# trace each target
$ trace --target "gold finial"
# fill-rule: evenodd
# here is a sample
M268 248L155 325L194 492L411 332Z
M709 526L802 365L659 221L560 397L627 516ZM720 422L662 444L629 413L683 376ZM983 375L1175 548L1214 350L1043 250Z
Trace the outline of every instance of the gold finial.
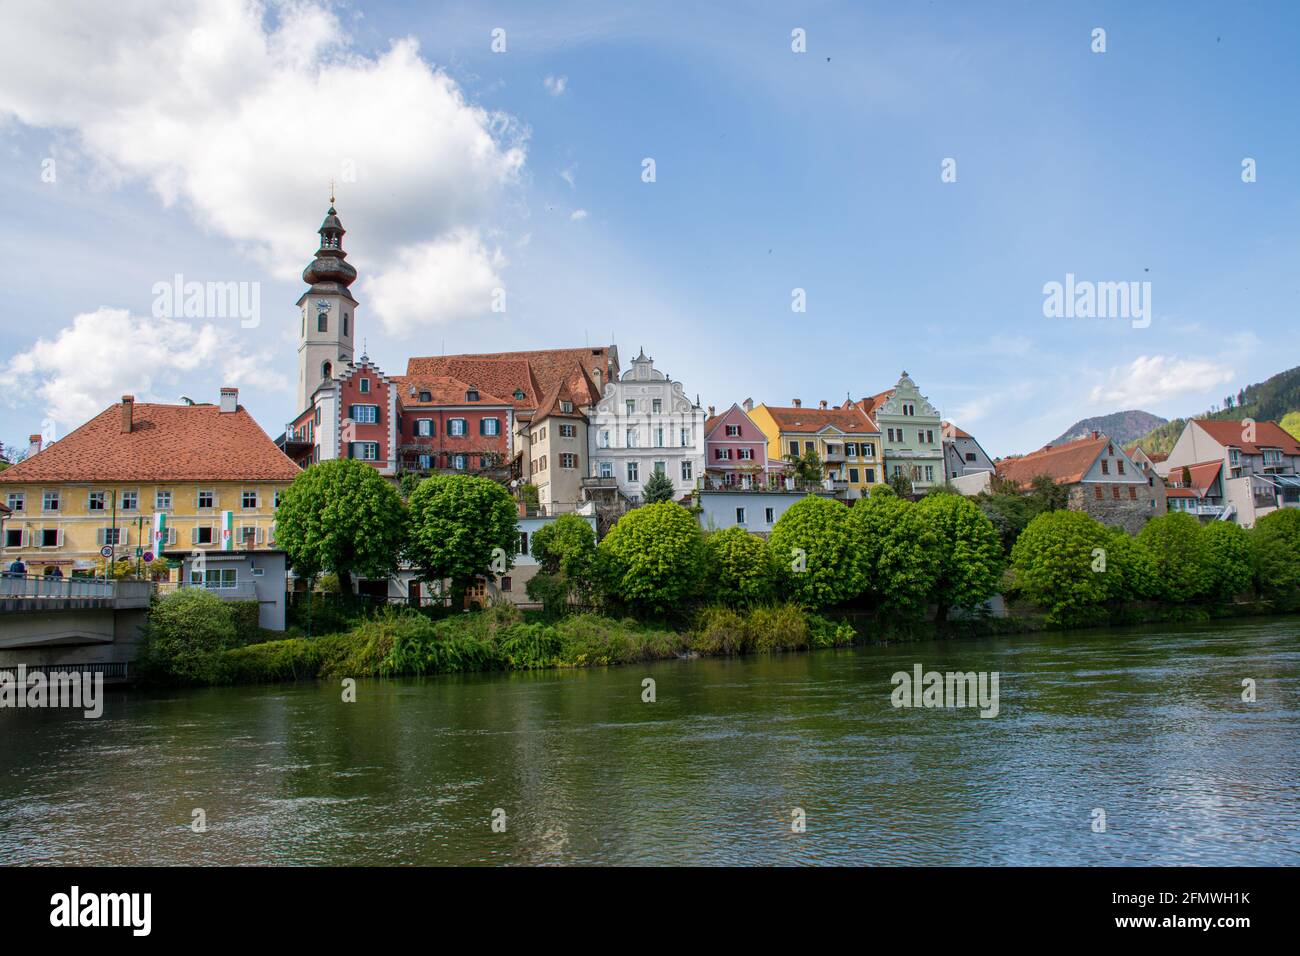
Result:
M331 178L330 185L330 203L332 207L335 203L335 182L333 178Z

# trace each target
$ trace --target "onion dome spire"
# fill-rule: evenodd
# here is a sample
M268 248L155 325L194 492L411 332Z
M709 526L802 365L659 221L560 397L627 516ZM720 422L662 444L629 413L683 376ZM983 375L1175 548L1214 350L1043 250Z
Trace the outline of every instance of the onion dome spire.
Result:
M355 268L345 261L346 255L342 247L342 239L346 231L343 227L333 204L334 198L331 194L331 204L319 230L321 241L314 259L303 272L303 280L317 291L340 291L336 287L347 288L358 277Z

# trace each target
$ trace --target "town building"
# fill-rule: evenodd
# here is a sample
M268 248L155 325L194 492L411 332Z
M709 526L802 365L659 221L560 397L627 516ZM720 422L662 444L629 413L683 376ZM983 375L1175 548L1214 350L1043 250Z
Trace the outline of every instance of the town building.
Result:
M734 404L718 416L710 405L704 427L705 462L704 487L712 489L766 487L770 475L785 472L785 463L779 459L771 461L768 454L768 437L750 416L754 406L752 399L746 399L742 405Z
M942 444L945 462L945 475L950 480L982 472L991 474L997 471L994 462L974 437L951 422L945 421L941 423Z
M653 360L641 351L628 370L605 384L600 398L589 417L589 478L615 489L630 502L640 502L643 487L655 471L665 474L673 482L675 497L680 499L693 491L705 468L704 439L705 410L686 396L683 385L654 367ZM600 485L589 482L589 489Z
M871 488L883 482L883 464L880 455L880 431L868 414L851 401L840 408L832 408L823 399L817 408L805 408L797 397L790 406L757 405L748 415L768 439L768 461L784 460L787 464L780 481L787 488L794 482L792 460L814 454L821 464L822 476L819 486L844 498L851 499L868 496Z
M1135 465L1122 448L1098 431L1093 431L1091 436L1058 445L1048 445L1037 451L1018 458L1003 459L997 463L997 476L1023 490L1031 488L1035 478L1045 476L1067 489L1069 509L1085 512L1104 524L1135 533L1156 513L1154 492L1141 468Z
M1125 450L1133 464L1138 467L1146 478L1154 498L1153 509L1157 515L1166 513L1169 509L1169 500L1167 496L1167 483L1157 470L1157 463L1164 460L1166 456L1149 454L1139 444Z
M698 520L702 530L709 532L738 527L764 538L768 537L777 522L789 507L810 494L832 497L833 491L820 488L809 491L789 491L779 483L773 486L744 489L739 487L723 488L701 488L696 491L693 503L697 509Z
M274 511L280 493L299 472L299 468L281 452L239 403L237 389L223 388L219 404L176 405L137 403L128 395L58 441L0 473L0 498L12 512L4 527L4 564L21 555L30 573L92 574L104 563L101 548L118 560L157 556L165 547L206 550L264 550L274 546ZM166 539L155 537L155 526L162 528Z
M1283 507L1300 507L1300 443L1275 421L1194 419L1188 421L1167 458L1154 467L1174 487L1205 491L1196 501L1197 513L1204 517L1222 517L1250 528L1264 515ZM1217 482L1209 480L1211 474L1217 475Z
M266 630L285 631L287 598L287 553L281 550L266 548L249 550L208 552L183 549L162 552L165 557L181 565L177 584L181 588L203 588L223 600L235 602L256 601L259 609L258 625Z
M884 481L902 474L910 479L913 492L920 493L945 480L942 423L939 413L904 370L894 388L855 402L849 402L873 419L880 433L884 468Z

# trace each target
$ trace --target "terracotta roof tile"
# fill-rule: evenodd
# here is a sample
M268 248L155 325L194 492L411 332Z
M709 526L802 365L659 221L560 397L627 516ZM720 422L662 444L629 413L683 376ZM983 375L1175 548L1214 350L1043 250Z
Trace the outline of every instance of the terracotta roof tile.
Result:
M449 356L415 357L408 360L407 376L426 374L451 374L463 379L470 370L485 382L493 381L493 389L501 394L512 395L517 387L526 391L525 399L513 399L517 408L537 408L544 397L560 383L568 388L579 405L591 405L600 397L600 390L592 378L590 370L593 366L601 372L602 381L609 372L610 347L595 347L491 353L473 353Z
M399 394L403 405L412 407L432 405L447 405L462 406L467 404L496 405L510 406L513 402L455 377L434 375L425 377L414 376L394 376L393 380L400 388ZM476 388L479 393L479 402L469 402L465 394L472 388ZM419 396L423 392L430 392L430 400L422 401Z
M1085 438L1055 446L1049 446L1019 458L1003 459L996 463L996 471L999 477L1012 482L1023 488L1030 486L1033 479L1045 474L1058 484L1072 484L1078 482L1092 465L1110 441L1104 434L1096 438Z
M291 481L301 469L280 451L242 405L233 413L223 413L217 405L174 405L134 403L131 432L122 432L123 406L117 402L86 423L25 461L0 472L0 484L24 482L192 481Z
M1234 420L1220 420L1194 419L1193 421L1221 445L1236 447L1248 454L1259 454L1261 447L1280 447L1286 455L1300 455L1300 443L1275 421L1260 421L1255 424L1255 441L1249 443L1243 439L1241 422Z
M877 434L878 430L871 418L855 405L849 408L827 408L781 407L764 405L782 432L816 433L829 426L833 426L848 434Z
M1216 480L1220 477L1223 464L1222 460L1213 460L1206 462L1196 463L1186 466L1191 480L1190 487L1199 497L1204 497ZM1176 467L1170 471L1169 480L1182 484L1183 472L1182 467Z

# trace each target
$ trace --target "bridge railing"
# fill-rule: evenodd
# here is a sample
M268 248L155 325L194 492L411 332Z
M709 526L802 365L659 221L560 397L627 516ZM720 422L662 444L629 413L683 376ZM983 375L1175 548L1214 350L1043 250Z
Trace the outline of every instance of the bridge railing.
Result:
M115 597L117 581L83 577L57 577L49 575L22 575L5 572L0 575L0 597L17 598L44 598L56 600L78 598L97 598L110 599Z

